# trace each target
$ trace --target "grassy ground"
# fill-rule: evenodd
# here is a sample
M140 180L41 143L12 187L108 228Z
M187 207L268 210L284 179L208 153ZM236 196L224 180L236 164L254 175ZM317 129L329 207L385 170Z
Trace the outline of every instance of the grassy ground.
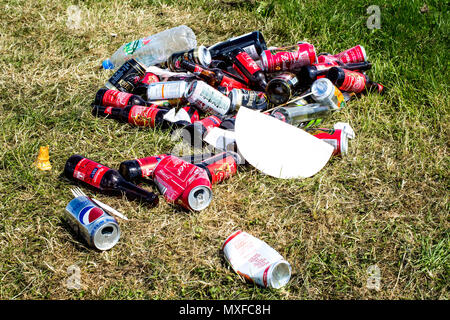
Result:
M0 299L439 299L449 299L449 159L448 155L449 117L448 79L449 7L442 1L421 1L348 1L337 4L333 1L146 1L122 1L118 4L107 1L1 1L0 28ZM304 39L313 43L319 52L337 52L358 44L364 46L374 66L369 74L389 89L387 96L369 95L349 103L347 108L325 123L330 126L337 121L349 121L357 133L347 157L333 159L314 177L303 180L283 181L268 177L252 169L244 170L232 179L215 187L213 203L202 213L185 213L161 201L157 208L150 209L122 199L96 194L97 198L125 212L131 221L120 221L123 237L111 251L96 252L74 237L63 218L64 207L72 199L70 182L60 176L67 158L76 152L116 169L122 160L170 151L175 143L166 132L144 130L91 116L89 106L96 92L112 73L99 69L100 62L124 43L181 24L189 25L197 35L198 43L207 45L257 29L261 30L269 46L288 44ZM282 254L293 266L293 275L288 285L279 290L269 290L242 283L221 257L219 249L224 239L238 227L262 239ZM43 172L31 167L40 146L49 144L52 172ZM378 5L381 11L381 28L370 30L366 25L369 5ZM67 270L72 264L78 266L81 273L81 290L69 289L65 286L69 277ZM81 8L81 21L78 29L70 29L66 24L70 4ZM381 270L380 290L367 288L368 268L375 265Z

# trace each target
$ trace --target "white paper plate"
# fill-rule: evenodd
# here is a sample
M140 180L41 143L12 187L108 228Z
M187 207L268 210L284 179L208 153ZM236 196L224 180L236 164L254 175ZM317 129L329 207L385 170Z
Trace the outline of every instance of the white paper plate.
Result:
M334 150L332 146L313 136L301 129L281 121L275 118L241 106L237 114L235 126L235 136L237 147L244 158L253 166L264 173L274 177L286 179L293 178L306 178L312 176L321 170L329 160Z

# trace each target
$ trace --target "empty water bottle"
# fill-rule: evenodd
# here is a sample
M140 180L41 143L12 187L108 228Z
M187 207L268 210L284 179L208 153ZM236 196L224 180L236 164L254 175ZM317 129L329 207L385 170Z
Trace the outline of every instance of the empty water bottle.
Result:
M184 25L181 25L144 38L127 43L123 45L108 59L102 62L103 69L114 69L120 66L129 59L133 58L146 66L149 66L164 62L175 52L193 49L197 46L196 36L190 28Z

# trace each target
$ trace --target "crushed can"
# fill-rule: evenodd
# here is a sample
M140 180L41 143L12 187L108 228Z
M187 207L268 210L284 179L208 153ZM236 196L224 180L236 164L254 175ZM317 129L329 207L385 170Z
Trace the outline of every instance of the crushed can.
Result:
M66 206L65 211L68 222L76 234L80 235L88 244L90 246L102 251L111 249L118 241L120 237L120 229L116 219L108 214L87 197L85 196L79 196L70 201L68 205Z
M206 208L210 204L212 197L211 183L208 176L207 172L203 169L174 156L170 155L159 161L153 171L152 178L158 189L167 202L177 204L189 210L200 211Z
M263 241L245 232L238 230L230 235L225 241L222 246L222 250L225 258L231 266L233 270L246 280L261 286L277 289L282 287L288 283L291 275L291 266L279 253Z

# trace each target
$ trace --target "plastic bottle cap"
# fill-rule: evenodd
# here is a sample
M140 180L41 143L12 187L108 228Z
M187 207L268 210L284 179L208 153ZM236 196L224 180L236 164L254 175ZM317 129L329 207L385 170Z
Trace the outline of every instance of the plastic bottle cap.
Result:
M106 59L108 60L104 60L102 63L103 68L106 69L114 69L114 64L110 61L112 60Z

